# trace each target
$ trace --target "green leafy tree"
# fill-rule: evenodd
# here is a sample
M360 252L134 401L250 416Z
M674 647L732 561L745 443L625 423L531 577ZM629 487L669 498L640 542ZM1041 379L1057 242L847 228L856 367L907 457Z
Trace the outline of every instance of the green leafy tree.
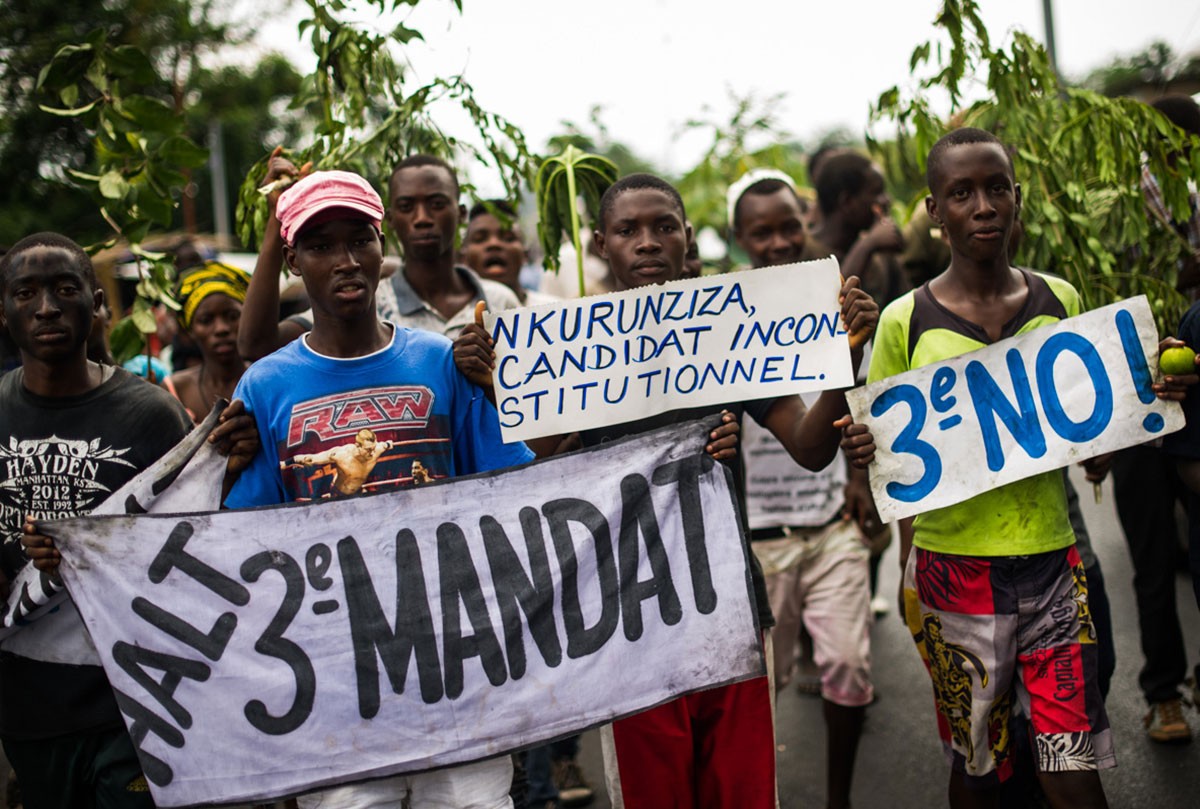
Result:
M83 244L106 239L111 230L90 198L80 193L68 170L92 171L96 140L90 116L49 116L38 106L75 107L73 103L37 92L38 76L63 45L85 43L94 31L108 47L130 46L145 55L154 75L126 70L116 91L123 95L147 95L177 108L173 80L183 77L195 54L237 38L228 25L210 22L216 13L212 0L203 4L182 0L26 0L6 4L0 16L0 159L4 182L0 184L0 243L9 243L39 229L65 230Z
M66 170L77 186L87 190L111 230L108 245L126 241L138 264L140 279L131 315L116 324L110 336L115 359L124 361L141 349L145 336L156 329L153 306L159 303L178 309L171 292L175 274L167 256L142 250L141 245L153 227L168 228L173 220L176 193L186 182L185 170L203 165L208 153L185 136L183 119L170 100L149 93L165 84L145 52L135 46L111 43L104 29L93 30L84 43L62 46L38 76L38 89L57 98L57 105L41 104L41 110L54 116L80 120L93 136L93 171Z
M318 111L311 144L287 154L299 165L311 161L316 169L337 168L355 170L369 179L388 178L393 166L407 155L424 152L451 158L464 158L497 171L510 198L518 198L520 188L531 180L536 163L519 128L500 115L483 108L474 97L473 87L460 76L440 77L415 87L396 49L421 38L421 33L401 22L381 34L346 19L347 4L341 0L306 0L310 15L299 24L300 35L307 36L318 62L314 72L303 78L291 107ZM266 221L266 202L255 181L265 175L266 155L251 169L240 189L238 209L239 235L246 246L255 245ZM432 109L440 104L456 106L467 114L473 125L472 139L445 132L433 118ZM421 0L365 0L365 5L377 9L382 20L402 6L415 7ZM451 0L460 13L462 0Z
M223 171L227 191L226 208L231 212L236 209L239 188L251 167L279 143L297 143L306 131L305 122L317 113L315 109L292 109L290 105L300 89L302 76L284 56L272 53L266 55L248 69L233 64L210 70L202 66L191 77L189 95L193 99L184 110L188 134L196 143L205 143L215 151L210 139L216 133L221 139L224 160ZM212 219L214 182L210 171L197 171L192 178L195 189L196 229L200 232L214 232L218 229ZM215 131L211 122L220 122Z
M710 133L710 145L698 163L681 177L677 184L690 220L697 231L710 226L720 233L724 233L727 225L726 191L730 185L749 170L762 167L774 168L785 172L801 185L807 180L804 148L779 126L775 110L782 101L782 93L762 99L751 94L743 97L731 96L734 111L728 120L714 118L689 120L684 126L684 131L701 130Z
M1175 288L1180 265L1192 255L1182 234L1148 214L1140 186L1143 161L1159 180L1169 208L1180 221L1188 214L1187 180L1200 177L1200 149L1194 149L1189 158L1173 159L1183 151L1183 134L1152 108L1131 99L1111 99L1089 90L1063 86L1051 68L1044 49L1028 35L1017 30L1008 46L994 47L973 0L945 0L935 24L948 38L948 43L927 42L915 48L910 63L915 76L925 71L908 95L895 86L881 95L873 111L873 121L887 120L897 127L896 141L910 180L923 184L924 160L934 142L949 129L948 121L992 130L1012 148L1017 178L1022 182L1025 234L1017 260L1021 264L1062 274L1078 288L1088 309L1136 294L1148 295L1162 331L1172 330L1187 303ZM970 93L983 83L987 98L972 103ZM943 118L934 100L949 97L949 111Z

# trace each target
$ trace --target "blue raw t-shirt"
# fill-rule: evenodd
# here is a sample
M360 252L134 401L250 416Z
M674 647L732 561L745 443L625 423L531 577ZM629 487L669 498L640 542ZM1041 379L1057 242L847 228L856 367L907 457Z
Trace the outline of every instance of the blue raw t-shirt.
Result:
M224 502L231 509L368 493L523 464L534 456L522 442L506 444L501 440L497 413L480 389L466 380L455 368L449 339L438 335L395 326L390 344L376 353L352 359L329 358L310 349L303 337L249 367L234 391L257 421L262 447Z

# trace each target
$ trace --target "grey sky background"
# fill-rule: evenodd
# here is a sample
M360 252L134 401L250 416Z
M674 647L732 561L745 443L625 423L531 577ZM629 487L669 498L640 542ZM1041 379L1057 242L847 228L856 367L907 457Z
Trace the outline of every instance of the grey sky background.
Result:
M729 94L785 95L775 111L783 129L805 140L841 126L859 134L867 126L870 103L892 84L910 85L908 63L913 47L935 35L932 23L940 7L938 0L845 0L830 2L767 0L613 0L465 0L461 16L449 1L425 0L405 18L427 38L404 51L417 82L461 72L474 87L480 104L520 125L534 149L542 150L548 137L561 131L563 119L585 124L592 105L600 104L611 136L668 171L679 172L696 163L708 144L708 135L681 132L689 118L726 120L733 109ZM1180 0L1054 0L1059 67L1067 77L1078 77L1118 55L1130 55L1160 38L1181 55L1200 50L1200 3ZM1004 40L1014 26L1044 40L1042 0L982 0L981 7L993 42ZM262 28L259 45L286 52L306 71L314 60L294 33L302 8ZM470 128L465 118L447 110L443 127L460 136ZM487 177L475 178L487 191Z

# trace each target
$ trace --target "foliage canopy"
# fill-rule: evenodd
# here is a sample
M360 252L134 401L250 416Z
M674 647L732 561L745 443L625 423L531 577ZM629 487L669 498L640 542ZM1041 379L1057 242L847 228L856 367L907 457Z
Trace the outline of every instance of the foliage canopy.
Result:
M974 0L945 0L935 24L948 38L948 44L931 40L915 48L910 61L914 76L925 70L910 94L895 86L883 93L873 108L872 119L894 121L903 170L918 187L923 185L924 160L934 142L949 129L968 124L993 131L1009 146L1023 193L1022 219L1027 232L1016 260L1024 265L1061 274L1077 286L1088 309L1136 294L1147 294L1163 332L1172 332L1187 302L1175 288L1181 263L1191 255L1185 238L1167 223L1157 221L1148 213L1141 188L1143 164L1158 179L1167 205L1177 221L1184 221L1189 213L1187 180L1200 177L1200 147L1183 159L1184 134L1153 108L1131 99L1105 97L1093 91L1065 86L1056 76L1041 45L1022 32L1015 32L1008 47L993 47ZM948 96L950 104L948 119L935 113L936 101ZM985 99L971 102L972 94L983 87Z

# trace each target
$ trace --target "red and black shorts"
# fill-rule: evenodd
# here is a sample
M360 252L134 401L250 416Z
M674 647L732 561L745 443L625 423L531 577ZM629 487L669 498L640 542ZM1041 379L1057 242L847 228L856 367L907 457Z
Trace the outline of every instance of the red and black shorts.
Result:
M1091 770L1115 766L1112 738L1097 680L1097 650L1083 567L1075 547L1024 557L973 557L952 555L914 548L905 571L904 595L908 625L932 679L940 735L953 768L990 785L1004 780L1012 773L1012 713L1016 702L1030 720L1038 769L1044 772Z

